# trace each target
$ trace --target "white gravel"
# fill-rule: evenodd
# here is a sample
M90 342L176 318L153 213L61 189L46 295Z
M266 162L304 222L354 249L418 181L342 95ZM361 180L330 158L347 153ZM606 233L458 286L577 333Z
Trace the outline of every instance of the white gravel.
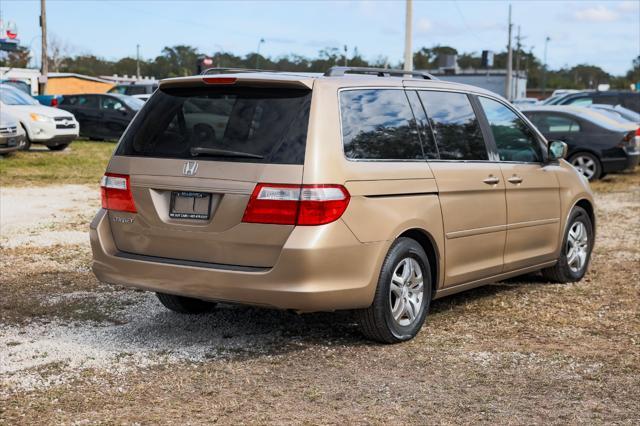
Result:
M87 232L81 231L60 231L68 224L81 218L89 218L100 207L100 198L99 187L86 185L63 185L59 186L17 188L6 187L0 188L0 247L15 247L23 245L48 246L55 244L88 244Z

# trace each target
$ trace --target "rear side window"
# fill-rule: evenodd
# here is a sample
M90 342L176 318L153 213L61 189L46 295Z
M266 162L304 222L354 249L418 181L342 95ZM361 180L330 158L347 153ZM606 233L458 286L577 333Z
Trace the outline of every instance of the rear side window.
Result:
M424 159L415 121L404 90L384 89L343 90L340 94L343 144L346 157L350 159L401 160Z
M419 91L420 98L424 106L435 137L440 158L446 160L488 160L488 154L479 124L468 97L462 93L431 91Z
M206 160L251 162L283 164L303 164L304 160L311 94L311 90L237 87L170 88L158 91L142 108L123 137L116 154L121 155L190 159L195 158Z
M500 161L537 162L542 162L542 148L536 136L526 123L514 112L504 105L494 100L483 97L479 97L480 102L484 111L497 147Z

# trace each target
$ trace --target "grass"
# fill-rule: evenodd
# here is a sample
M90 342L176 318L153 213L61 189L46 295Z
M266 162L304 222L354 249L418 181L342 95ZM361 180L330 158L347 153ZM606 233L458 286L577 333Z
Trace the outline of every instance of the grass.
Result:
M0 158L0 186L23 186L65 184L96 184L105 171L107 164L115 147L115 143L109 142L98 142L74 141L66 150L59 152L54 152L37 145L29 152L19 152L4 158Z

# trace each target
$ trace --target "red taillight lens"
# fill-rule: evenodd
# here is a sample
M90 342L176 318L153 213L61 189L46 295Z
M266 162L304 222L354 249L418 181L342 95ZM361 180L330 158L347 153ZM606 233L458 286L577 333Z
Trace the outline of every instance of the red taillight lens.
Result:
M57 107L58 105L58 98L57 100L54 96L54 98L52 98L51 102L51 106L53 107Z
M212 84L225 85L234 84L237 80L237 78L227 77L203 77L203 81L207 84Z
M640 127L636 129L635 135L638 137L640 137Z
M106 173L101 180L101 187L102 207L109 210L120 211L135 213L137 212L131 191L129 179L129 175Z
M242 221L250 223L262 223L312 226L330 223L340 218L349 204L350 196L346 188L340 185L300 185L262 184L256 185L246 209Z

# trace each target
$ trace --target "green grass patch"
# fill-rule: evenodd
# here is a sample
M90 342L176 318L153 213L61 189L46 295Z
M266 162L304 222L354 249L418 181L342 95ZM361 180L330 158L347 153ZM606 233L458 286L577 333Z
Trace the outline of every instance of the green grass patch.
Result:
M115 146L114 142L97 142L75 141L66 150L58 152L50 151L40 145L35 145L35 150L24 152L17 152L9 156L0 159L0 186L19 186L59 184L97 184L104 172Z

